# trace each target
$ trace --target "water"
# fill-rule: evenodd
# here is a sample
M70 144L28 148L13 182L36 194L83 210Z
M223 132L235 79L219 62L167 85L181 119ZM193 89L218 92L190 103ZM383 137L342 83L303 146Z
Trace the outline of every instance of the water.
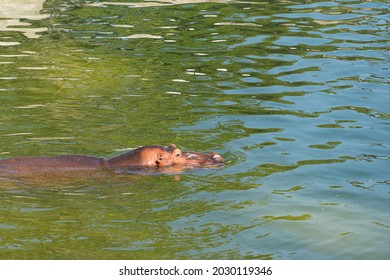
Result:
M389 48L389 4L385 1L311 1L304 4L294 1L138 1L104 2L19 0L1 2L0 13L0 156L79 154L109 157L142 145L175 143L184 150L217 151L229 161L223 168L191 171L181 174L123 175L111 177L90 174L72 178L55 176L27 181L5 178L0 179L0 258L7 259L390 259L389 172L390 123Z

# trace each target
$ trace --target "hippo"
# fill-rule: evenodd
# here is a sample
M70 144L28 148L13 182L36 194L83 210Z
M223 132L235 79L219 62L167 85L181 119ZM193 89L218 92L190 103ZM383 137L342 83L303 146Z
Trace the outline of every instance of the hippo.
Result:
M224 159L219 155L215 153L183 152L173 144L167 147L159 146L144 146L124 154L109 159L80 155L69 155L34 157L19 157L4 159L0 160L0 174L14 175L30 175L38 173L50 173L79 171L94 171L111 170L115 171L128 170L138 170L149 169L163 171L165 168L172 167L176 170L181 170L189 168L195 168L220 165L224 163Z

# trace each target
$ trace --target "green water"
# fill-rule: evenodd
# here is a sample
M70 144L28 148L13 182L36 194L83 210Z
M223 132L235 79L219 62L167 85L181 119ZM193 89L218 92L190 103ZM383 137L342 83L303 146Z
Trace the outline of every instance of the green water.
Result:
M109 157L142 145L174 143L184 150L216 151L229 161L224 168L188 171L182 174L159 174L106 176L89 174L71 178L55 176L28 181L8 178L0 179L0 259L390 259L390 148L390 120L389 49L390 7L387 1L368 2L364 1L255 1L118 1L114 3L94 1L72 1L8 0L0 2L0 45L0 157L77 154Z

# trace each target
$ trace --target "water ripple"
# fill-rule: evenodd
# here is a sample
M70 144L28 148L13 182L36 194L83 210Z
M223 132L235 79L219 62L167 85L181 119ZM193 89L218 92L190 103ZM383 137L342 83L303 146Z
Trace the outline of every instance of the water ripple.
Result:
M18 180L1 179L0 252L7 258L86 258L162 258L352 259L367 258L388 259L390 251L382 245L389 240L388 204L389 134L389 9L388 3L360 1L326 1L313 3L240 1L172 0L173 1L103 2L46 1L41 20L12 13L0 20L0 128L2 157L75 153L103 156L131 147L150 144L167 144L174 142L184 150L217 151L228 161L222 168L190 171L175 176L161 175L81 176L74 184L64 178L57 184L47 182L47 177L28 183ZM55 183L60 174L51 177Z

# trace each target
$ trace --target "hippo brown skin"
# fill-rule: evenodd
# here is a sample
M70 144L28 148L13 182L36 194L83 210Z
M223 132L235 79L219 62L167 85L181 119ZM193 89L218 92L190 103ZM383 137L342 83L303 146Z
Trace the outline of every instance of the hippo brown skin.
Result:
M177 170L182 169L221 164L225 161L217 154L213 153L207 154L192 152L182 152L173 143L167 147L159 146L145 146L116 157L109 159L78 155L66 155L47 157L19 157L0 160L0 174L30 175L36 173L59 172L98 170L134 170L155 168L159 170L168 167L175 167Z
M181 152L181 154L182 155L173 157L173 162L172 166L183 166L192 167L209 166L213 166L222 164L225 162L224 160L219 154L212 152L208 154L201 153L197 152Z

